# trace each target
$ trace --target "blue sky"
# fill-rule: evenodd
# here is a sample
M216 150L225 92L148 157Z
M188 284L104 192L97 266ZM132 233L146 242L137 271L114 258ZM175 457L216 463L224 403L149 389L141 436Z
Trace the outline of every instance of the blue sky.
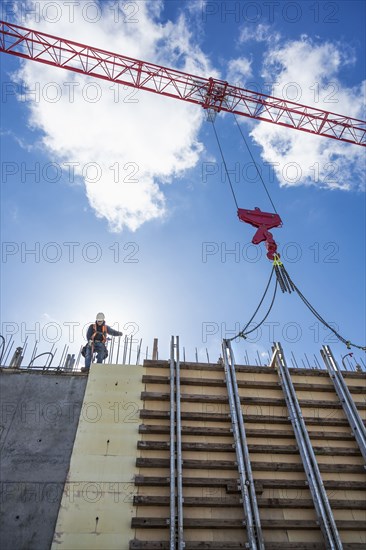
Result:
M111 325L143 342L143 351L158 336L160 357L168 358L170 335L179 334L189 360L206 360L206 347L212 362L219 358L221 338L231 336L249 320L261 297L272 268L263 248L250 244L255 229L239 222L212 129L200 107L139 91L114 86L1 53L2 271L2 334L20 346L27 333L30 349L38 339L38 352L49 350L54 343L60 357L64 344L76 354L84 339L83 328L101 310ZM320 2L210 2L194 1L74 2L48 2L3 2L3 19L77 41L207 77L212 75L242 86L365 120L365 3L360 1ZM282 228L273 230L284 264L303 294L340 333L354 342L365 346L365 148L241 118L241 127L284 224ZM330 344L338 359L349 351L321 326L295 295L279 293L268 320L247 340L234 343L238 363L243 363L246 351L251 361L266 360L273 339L281 342L289 359L292 351L301 367L305 351L311 362L323 344ZM215 122L240 208L272 210L232 116L220 114ZM268 308L267 302L256 319L260 320ZM358 362L365 357L354 350Z

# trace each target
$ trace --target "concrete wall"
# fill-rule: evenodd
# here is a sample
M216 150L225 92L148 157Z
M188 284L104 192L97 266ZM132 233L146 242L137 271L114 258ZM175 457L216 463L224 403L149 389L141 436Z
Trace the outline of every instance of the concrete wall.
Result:
M1 483L0 548L4 550L46 550L50 548L69 464L87 380L84 375L49 374L1 369L0 376L1 416L0 421Z

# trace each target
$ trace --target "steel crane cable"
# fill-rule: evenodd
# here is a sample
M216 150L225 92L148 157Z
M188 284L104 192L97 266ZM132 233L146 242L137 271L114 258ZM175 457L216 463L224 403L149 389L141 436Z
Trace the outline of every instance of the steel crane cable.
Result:
M264 188L272 206L277 215L277 210L271 197L267 187L264 181L261 173L252 153L238 122L237 118L234 113L234 118L240 133L255 167ZM214 120L212 120L212 124L214 132L225 170L229 183L231 190L235 203L237 209L239 208L238 203L231 180L229 172L227 166L223 151L216 129Z
M270 276L266 287L262 297L255 311L250 319L242 330L239 334L244 334L246 330L256 315L266 295L273 276L274 268L272 268Z
M246 147L249 154L255 167L259 177L262 183L267 195L276 214L278 214L278 213L271 197L258 166L256 162L249 146L236 117L234 113L234 118L239 131L241 135Z
M265 316L260 323L250 330L246 332L247 329L259 310L268 291L272 278L274 271L273 267L267 284L262 297L255 311L250 319L245 326L238 334L231 338L226 340L231 341L237 338L237 337L241 337L245 339L247 335L253 332L259 328L264 322L267 318L272 309L276 295L278 283L277 279L276 281L273 295L272 300Z
M277 278L275 285L274 292L271 303L267 312L265 316L259 324L254 328L247 332L245 332L257 313L266 295L271 282L275 267L273 267L266 287L263 295L254 313L249 321L241 331L237 335L227 341L235 340L238 336L245 339L247 334L249 334L260 327L267 318L273 306L276 295L278 283ZM212 124L214 132L224 166L231 190L237 209L239 208L234 189L232 184L220 141L216 129L214 120L212 120ZM261 175L253 157L245 140L244 135L243 138L245 142L255 165L260 176L261 177ZM270 200L273 207L276 210L265 185L262 178L261 178Z
M224 166L231 190L236 206L237 209L239 209L238 203L236 197L233 187L228 170L224 156L220 141L216 130L215 123L213 120L212 123L217 142L221 155Z
M343 343L349 348L354 347L366 351L366 346L361 346L348 340L341 335L323 318L302 293L295 284L288 273L283 264L279 262L280 266L276 266L282 271L282 276L288 281L292 288L292 290L296 292L302 301L314 316L327 328ZM279 283L283 292L287 292L280 283L277 275L272 300L265 316L255 327L248 331L247 330L248 327L253 320L264 300L269 288L275 268L275 265L272 269L268 282L261 299L255 311L250 319L241 331L233 337L227 340L232 341L239 337L246 339L248 335L256 330L264 323L272 309L275 299L278 285Z
M347 346L347 348L354 347L362 350L366 350L366 346L361 346L353 343L342 336L332 327L325 320L310 303L301 292L294 283L279 258L279 256L275 256L274 265L268 283L261 300L256 310L247 324L236 336L232 337L229 341L236 339L238 337L246 338L246 336L261 326L268 316L273 306L276 295L278 283L283 292L288 292L295 291L306 306L320 322L332 332L334 333L337 338ZM273 297L267 313L260 323L254 328L247 332L245 331L257 313L267 293L274 270L276 274L276 282ZM214 119L212 124L217 142L228 179L232 194L237 208L238 204L234 190L227 167L220 141L216 129ZM262 177L243 133L234 114L236 123L251 157L270 201L276 213L277 211Z
M292 288L298 295L302 301L315 317L326 327L342 342L346 345L348 349L354 347L362 350L366 350L366 346L361 346L353 343L342 336L325 320L305 297L295 284L291 278L287 271L281 262L277 262L280 264L279 267L284 277L290 284ZM286 291L282 289L284 293Z
M268 310L266 314L259 324L255 327L249 331L238 334L245 339L247 335L253 332L259 328L264 322L267 318L271 311L274 304L275 299L278 285L278 281L276 280L274 291L271 303Z

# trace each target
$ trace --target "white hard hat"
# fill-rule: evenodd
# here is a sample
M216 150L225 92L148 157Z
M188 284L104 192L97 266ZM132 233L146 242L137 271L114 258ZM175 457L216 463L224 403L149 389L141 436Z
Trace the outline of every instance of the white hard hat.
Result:
M99 321L103 321L105 320L105 316L104 314L100 312L100 314L99 312L96 316L96 320Z

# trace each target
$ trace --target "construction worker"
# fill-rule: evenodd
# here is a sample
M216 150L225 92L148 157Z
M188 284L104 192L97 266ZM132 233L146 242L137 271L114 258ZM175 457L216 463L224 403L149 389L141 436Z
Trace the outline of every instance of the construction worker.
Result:
M97 363L101 363L107 357L108 353L105 344L108 335L115 336L122 336L123 333L115 330L105 324L105 317L103 313L98 313L96 317L96 322L90 325L87 332L87 336L88 343L86 347L85 360L85 367L80 370L83 372L89 372L93 353L97 351Z

